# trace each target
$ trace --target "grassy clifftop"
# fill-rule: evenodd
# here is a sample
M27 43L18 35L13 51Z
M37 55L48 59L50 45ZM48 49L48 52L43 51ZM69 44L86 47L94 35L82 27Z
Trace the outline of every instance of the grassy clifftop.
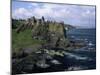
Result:
M13 51L17 51L16 52L20 50L22 48L26 48L30 47L34 49L32 50L36 50L37 46L38 48L40 47L44 45L44 46L48 48L48 47L51 48L57 48L55 47L63 48L68 44L65 44L69 42L68 41L66 37L66 34L65 25L62 21L62 23L60 23L53 21L45 21L44 17L40 18L42 19L37 19L34 17L32 17L26 20L14 20L13 18L12 23L12 45Z

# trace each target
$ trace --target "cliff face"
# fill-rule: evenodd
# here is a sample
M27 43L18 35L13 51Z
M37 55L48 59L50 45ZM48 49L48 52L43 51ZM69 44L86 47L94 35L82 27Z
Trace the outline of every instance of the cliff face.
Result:
M45 41L45 45L43 42L43 46L47 48L62 48L66 47L66 32L65 27L63 22L61 23L49 21L45 21L44 17L40 18L42 19L37 19L34 17L32 17L28 19L27 18L27 22L26 20L21 26L19 26L16 30L18 34L19 32L24 30L27 29L31 29L32 31L32 38L35 39L40 40L44 40Z
M32 34L32 38L35 39L41 40L45 40L46 42L43 46L47 48L57 48L60 47L61 48L66 45L63 45L66 43L64 42L66 37L65 28L64 27L64 23L60 23L48 21L45 21L44 17L41 18L43 19L38 19L37 21L34 17L34 20L30 22L33 22L30 24L33 24Z
M45 21L44 17L42 17L42 19L36 19L33 16L32 18L28 19L27 23L29 27L29 25L32 25L33 26L32 31L33 33L32 34L33 34L33 38L36 38L37 37L40 38L41 37L41 39L45 39L45 35L48 35L49 36L50 35L51 36L51 34L53 35L54 34L55 35L55 34L59 34L60 36L62 36L62 37L66 37L64 36L64 24L63 23L52 22L52 21ZM40 37L38 37L39 35ZM50 33L51 33L51 34Z

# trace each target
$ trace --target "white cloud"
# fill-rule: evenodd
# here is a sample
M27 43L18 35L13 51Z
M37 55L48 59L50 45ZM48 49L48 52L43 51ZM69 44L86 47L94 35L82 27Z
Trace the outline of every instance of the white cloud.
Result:
M90 14L91 13L88 9L86 12L86 14Z
M83 18L84 17L91 17L89 18L93 17L91 18L95 17L95 11L86 10L86 11L81 14Z
M32 13L27 9L25 8L19 8L14 11L13 12L12 16L15 18L21 18L21 19L30 17L31 15L32 17Z
M40 5L37 3L31 3L30 6L33 7L38 7Z
M35 16L39 17L43 16L47 18L51 18L56 20L58 18L66 18L64 17L69 16L70 12L71 11L67 10L68 9L64 6L53 4L45 4L40 7L42 8L34 8L33 11L35 12L33 12Z
M63 5L53 4L43 4L39 3L41 4L36 3L32 3L27 7L29 8L24 8L20 7L22 8L16 8L18 9L14 10L13 15L13 17L20 18L27 18L31 16L35 16L39 18L43 16L46 18L51 18L55 20L58 18L62 18L60 19L65 18L68 16L72 16L70 14L69 6L64 5L62 6Z
M79 24L81 25L83 24L84 26L84 23L87 23L91 21L91 22L95 21L92 19L95 18L95 10L94 6L93 8L88 6L84 6L70 5L53 4L39 3L30 3L29 6L22 8L23 7L17 8L18 9L14 10L13 15L13 17L18 18L26 18L34 16L38 18L41 18L43 15L46 19L58 21L63 21L70 24L74 24L79 25Z

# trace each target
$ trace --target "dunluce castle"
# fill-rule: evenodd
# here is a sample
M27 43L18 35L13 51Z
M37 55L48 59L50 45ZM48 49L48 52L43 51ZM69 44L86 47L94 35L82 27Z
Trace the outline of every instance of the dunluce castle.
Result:
M46 40L46 42L47 42L45 47L49 47L54 48L55 47L64 48L66 45L65 39L66 41L65 37L66 39L66 33L65 26L64 22L61 22L59 23L55 21L54 22L52 21L48 21L47 19L47 22L43 16L41 19L37 19L33 16L34 17L29 18L25 21L22 23L23 24L19 26L16 30L17 33L21 33L20 32L25 30L26 29L31 29L32 31L32 38L35 39L42 40ZM66 28L68 29L72 27L73 26L69 26L69 27Z

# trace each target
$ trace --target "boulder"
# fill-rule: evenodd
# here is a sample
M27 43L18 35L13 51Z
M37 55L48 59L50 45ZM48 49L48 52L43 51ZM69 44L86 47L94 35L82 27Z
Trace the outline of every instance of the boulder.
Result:
M57 65L60 64L62 64L57 60L54 59L50 61L52 63Z
M40 60L36 63L37 67L43 68L47 68L51 66L45 62L47 61L43 60Z

